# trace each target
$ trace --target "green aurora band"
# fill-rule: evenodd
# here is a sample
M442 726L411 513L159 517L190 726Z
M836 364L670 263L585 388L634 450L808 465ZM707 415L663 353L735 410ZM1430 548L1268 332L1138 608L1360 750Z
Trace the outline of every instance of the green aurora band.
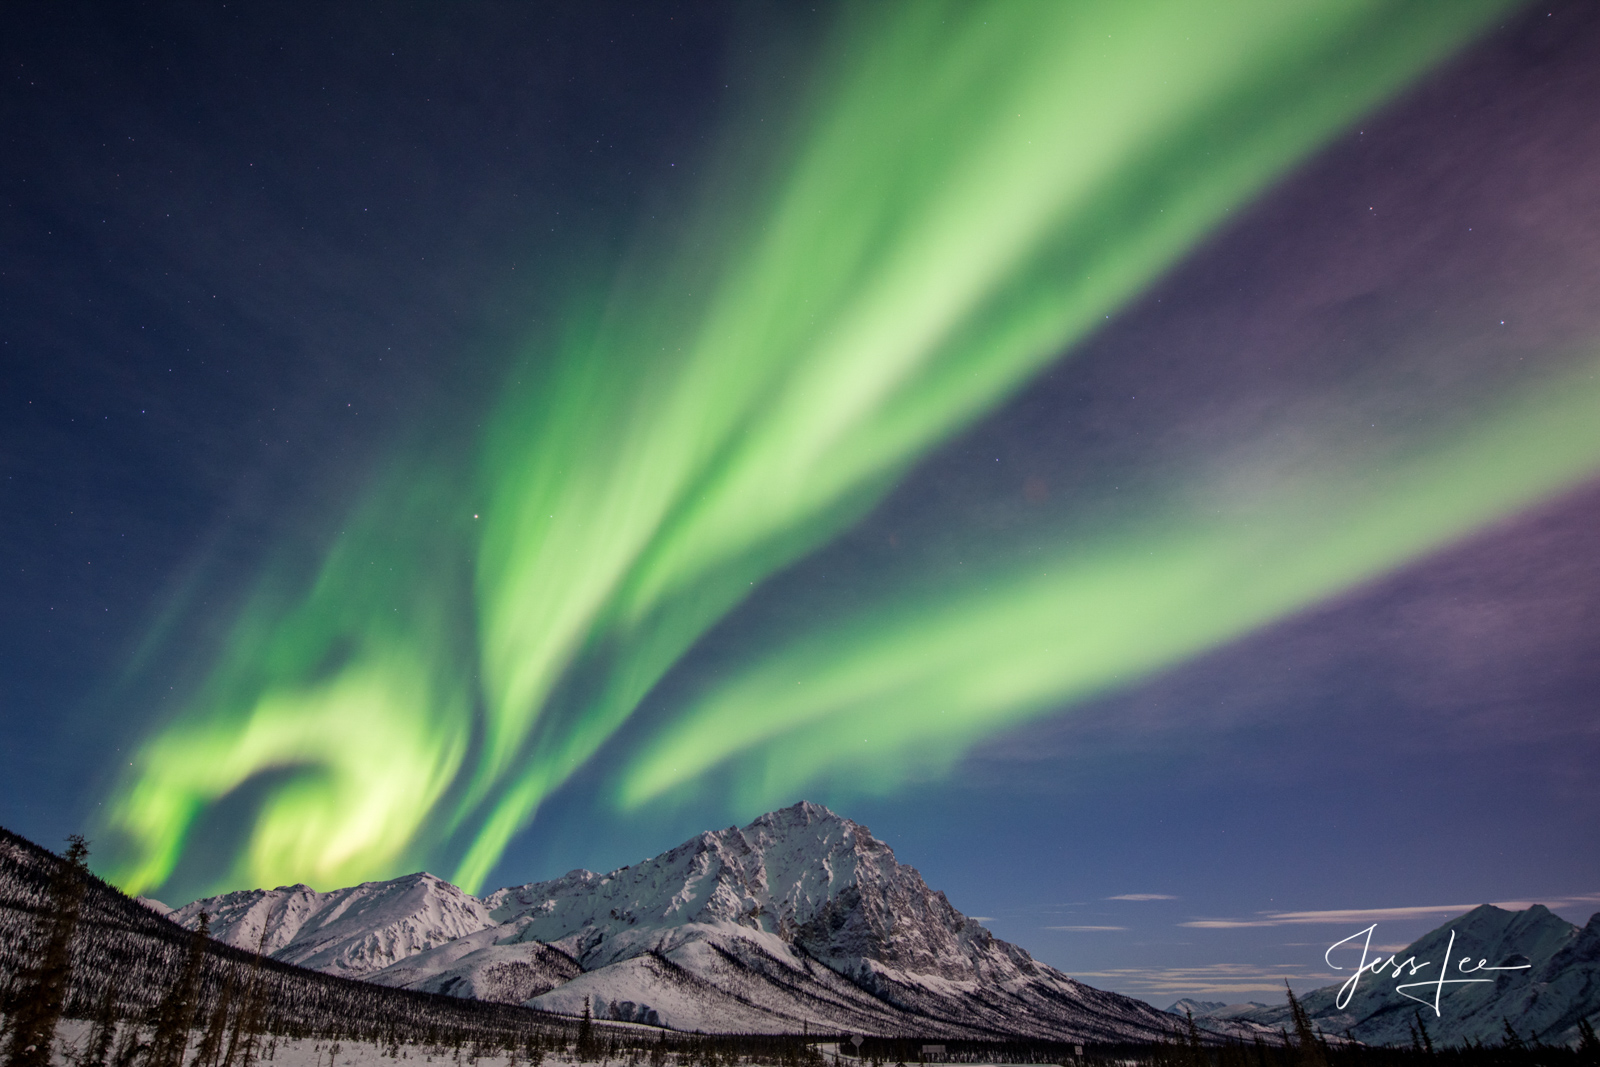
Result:
M918 767L944 769L975 741L995 731L1108 690L1199 653L1376 575L1572 485L1600 469L1600 358L1591 357L1473 417L1383 449L1337 449L1276 477L1244 501L1187 486L1167 499L1149 499L1137 521L1017 565L982 568L955 583L917 584L871 608L790 640L707 691L645 747L620 778L615 798L626 811L656 799L734 758L734 804L754 811L829 773L885 791Z
M245 791L260 801L227 884L348 883L459 854L453 880L474 891L541 802L612 738L671 665L767 577L833 538L872 507L918 459L1015 392L1309 152L1467 41L1510 4L1504 1L1238 0L1214 4L1151 0L1114 4L928 2L847 6L779 153L757 168L728 165L672 251L641 255L553 347L530 358L492 420L475 479L415 463L374 490L348 523L307 591L265 578L204 682L138 752L109 816L127 854L110 876L133 893L165 882L206 810ZM1251 557L1250 529L1159 522L1097 552L1073 554L1051 580L891 605L845 628L890 627L855 645L806 637L709 694L638 756L617 797L634 806L729 758L746 758L748 796L773 796L813 776L827 746L865 732L874 755L941 759L1024 716L1201 651L1532 499L1527 493L1456 478L1443 458L1400 465L1393 493L1426 466L1452 493L1440 516L1389 527L1379 487L1350 501L1354 517L1311 547L1293 545L1292 524L1254 532L1283 558L1278 577L1207 622L1191 609ZM945 677L919 676L916 649L960 646L964 629L979 641L1016 641L1021 674L1003 677L955 656ZM1531 482L1551 488L1590 469L1591 449L1565 439L1518 451ZM1049 662L1089 616L1062 614L1062 604L1135 602L1055 668ZM950 688L946 727L929 733L910 711L929 686ZM818 685L765 702L803 662Z

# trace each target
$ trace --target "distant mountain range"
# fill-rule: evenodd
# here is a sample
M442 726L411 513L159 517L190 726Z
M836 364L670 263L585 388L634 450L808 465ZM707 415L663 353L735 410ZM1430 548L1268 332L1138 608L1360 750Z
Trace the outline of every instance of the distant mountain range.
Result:
M1269 1009L1268 1005L1255 1001L1231 1004L1221 1001L1203 1001L1190 998L1184 998L1177 1001L1166 1010L1172 1014L1180 1016L1191 1014L1198 1020L1231 1020L1246 1014Z
M1400 961L1414 960L1423 965L1413 976L1409 967L1397 978L1390 967L1380 975L1363 974L1344 1009L1338 1008L1339 984L1317 989L1300 999L1314 1023L1326 1033L1351 1036L1366 1043L1410 1045L1419 1017L1434 1045L1451 1046L1470 1041L1497 1044L1506 1038L1505 1027L1508 1022L1523 1040L1565 1045L1576 1041L1580 1017L1600 1026L1600 913L1581 928L1560 918L1541 905L1513 912L1485 904L1447 922L1393 955ZM1198 1022L1218 1027L1240 1023L1293 1030L1288 1006L1229 1004L1185 999L1167 1009L1176 1016L1190 1010ZM1432 990L1415 988L1408 991L1431 1002L1427 1006L1396 992L1396 984L1437 980L1449 949L1449 980L1485 979L1489 981L1443 987L1437 1015L1432 1008ZM1467 968L1486 960L1486 970L1467 973L1460 966L1463 957L1470 957ZM1525 965L1527 969L1490 971L1487 967Z
M1020 1036L1069 1041L1147 1041L1171 1036L1174 1019L1141 1001L1092 988L1044 965L963 915L868 830L818 805L802 802L737 828L705 833L655 857L603 875L579 869L555 880L508 888L478 898L426 873L319 894L304 885L237 892L193 902L170 915L191 929L207 911L213 936L244 949L263 943L275 959L381 984L579 1014L586 1003L595 1017L710 1032L782 1033L809 1030L983 1038Z

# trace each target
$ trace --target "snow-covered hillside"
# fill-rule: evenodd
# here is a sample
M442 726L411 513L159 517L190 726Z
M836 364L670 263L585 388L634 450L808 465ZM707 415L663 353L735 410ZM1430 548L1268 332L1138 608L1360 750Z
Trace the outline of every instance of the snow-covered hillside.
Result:
M1029 1035L1070 1040L1153 1039L1171 1032L1172 1018L1144 1003L1079 984L962 915L866 828L805 801L737 828L708 832L652 859L602 875L580 869L555 880L502 889L479 900L425 873L318 895L304 887L237 893L192 903L174 915L191 926L205 909L219 937L252 948L265 925L268 952L307 966L391 985L514 1002L575 1014L587 1003L597 1017L711 1031L788 1032L806 1027L957 1036Z
M1435 1045L1453 1046L1469 1040L1498 1044L1504 1037L1508 1021L1522 1037L1559 1045L1575 1041L1580 1017L1600 1024L1600 914L1581 929L1538 905L1516 912L1484 904L1439 926L1394 955L1399 961L1417 960L1418 973L1363 975L1344 1009L1338 1007L1339 984L1310 992L1301 1000L1312 1020L1328 1034L1350 1033L1364 1043L1411 1045L1413 1028L1420 1017ZM1194 1012L1197 1020L1248 1022L1275 1028L1292 1026L1287 1005L1240 1011L1237 1005L1214 1010L1204 1005ZM1449 985L1440 995L1438 1012L1397 992L1396 984L1437 979L1448 961L1451 981L1488 977L1491 981ZM1490 966L1527 965L1526 969L1468 972L1459 963L1466 956L1469 968L1482 959ZM1412 993L1431 1001L1431 991L1413 988Z
M194 902L170 914L171 919L193 929L202 910L210 915L212 936L228 944L255 951L263 943L267 954L295 964L343 976L363 978L424 951L496 925L482 901L429 874L421 873L319 894L305 885L236 892Z

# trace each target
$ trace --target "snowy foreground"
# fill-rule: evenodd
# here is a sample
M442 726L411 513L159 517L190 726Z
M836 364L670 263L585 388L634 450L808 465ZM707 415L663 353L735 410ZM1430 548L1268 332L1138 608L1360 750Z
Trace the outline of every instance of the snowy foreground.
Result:
M258 1067L396 1067L400 1064L446 1067L579 1067L580 1061L571 1053L545 1053L535 1060L523 1054L512 1055L504 1052L474 1056L469 1046L458 1051L452 1047L382 1046L367 1042L280 1038L264 1035L257 1061ZM86 1020L62 1020L52 1058L52 1067L76 1067L91 1026ZM631 1052L625 1056L586 1062L581 1067L648 1067L652 1059L646 1054ZM826 1067L853 1067L861 1061L841 1054L838 1044L822 1043L816 1046ZM1060 1067L1054 1064L929 1063L917 1067ZM193 1031L189 1047L191 1060L202 1039L202 1031ZM668 1055L662 1067L677 1067L677 1055Z

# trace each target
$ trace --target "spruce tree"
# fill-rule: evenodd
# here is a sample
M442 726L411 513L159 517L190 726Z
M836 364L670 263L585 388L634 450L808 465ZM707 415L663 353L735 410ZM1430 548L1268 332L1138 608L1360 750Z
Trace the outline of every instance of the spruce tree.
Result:
M576 1044L576 1055L578 1060L585 1062L594 1058L594 1045L592 1019L589 999L585 997L582 1016L579 1027Z
M211 1014L210 1020L195 1059L195 1067L217 1067L218 1060L224 1050L233 999L234 975L230 967L217 1001Z
M1192 1011L1186 1007L1185 1011L1186 1027L1185 1037L1187 1046L1183 1060L1192 1067L1203 1067L1207 1059L1204 1053L1198 1027L1194 1020Z
M107 1059L110 1054L118 1023L117 988L114 983L107 983L106 989L96 1014L79 1067L106 1067Z
M16 975L7 973L5 980L5 985L0 990L0 1042L4 1041L6 1036L9 1032L9 1022L13 1008L13 995L16 985Z
M81 835L70 835L64 861L57 865L51 876L47 909L40 917L42 946L13 1007L7 1067L50 1067L55 1032L65 1006L71 974L71 947L87 886L87 843Z
M147 1067L182 1067L191 1029L195 1019L200 978L206 942L209 936L209 916L201 911L198 927L191 935L183 969L178 980L157 1009L156 1025L147 1060Z
M241 1003L237 1013L222 1067L234 1067L237 1055L239 1067L252 1067L265 1009L265 993L261 985L262 952L266 938L266 928L264 924Z
M1597 1038L1596 1031L1586 1018L1580 1018L1577 1023L1579 1038L1577 1049L1578 1058L1580 1063L1591 1064L1600 1064L1600 1038Z
M1417 1031L1420 1036L1422 1047L1425 1053L1431 1057L1434 1053L1434 1047L1429 1033L1418 1008L1414 1010Z
M138 1025L134 1024L126 1028L120 1041L112 1061L113 1067L129 1067L148 1047L141 1039L141 1034Z
M1286 979L1285 984L1302 1067L1327 1067L1327 1062L1321 1042L1312 1025L1308 1014L1293 993Z
M256 943L256 958L250 961L250 978L245 983L245 991L234 1019L234 1032L227 1042L227 1054L222 1059L222 1067L234 1067L234 1057L238 1056L239 1067L250 1067L256 1057L256 1042L261 1035L261 1020L266 1012L266 993L261 988L261 953L267 946L267 921L261 921L261 936Z

